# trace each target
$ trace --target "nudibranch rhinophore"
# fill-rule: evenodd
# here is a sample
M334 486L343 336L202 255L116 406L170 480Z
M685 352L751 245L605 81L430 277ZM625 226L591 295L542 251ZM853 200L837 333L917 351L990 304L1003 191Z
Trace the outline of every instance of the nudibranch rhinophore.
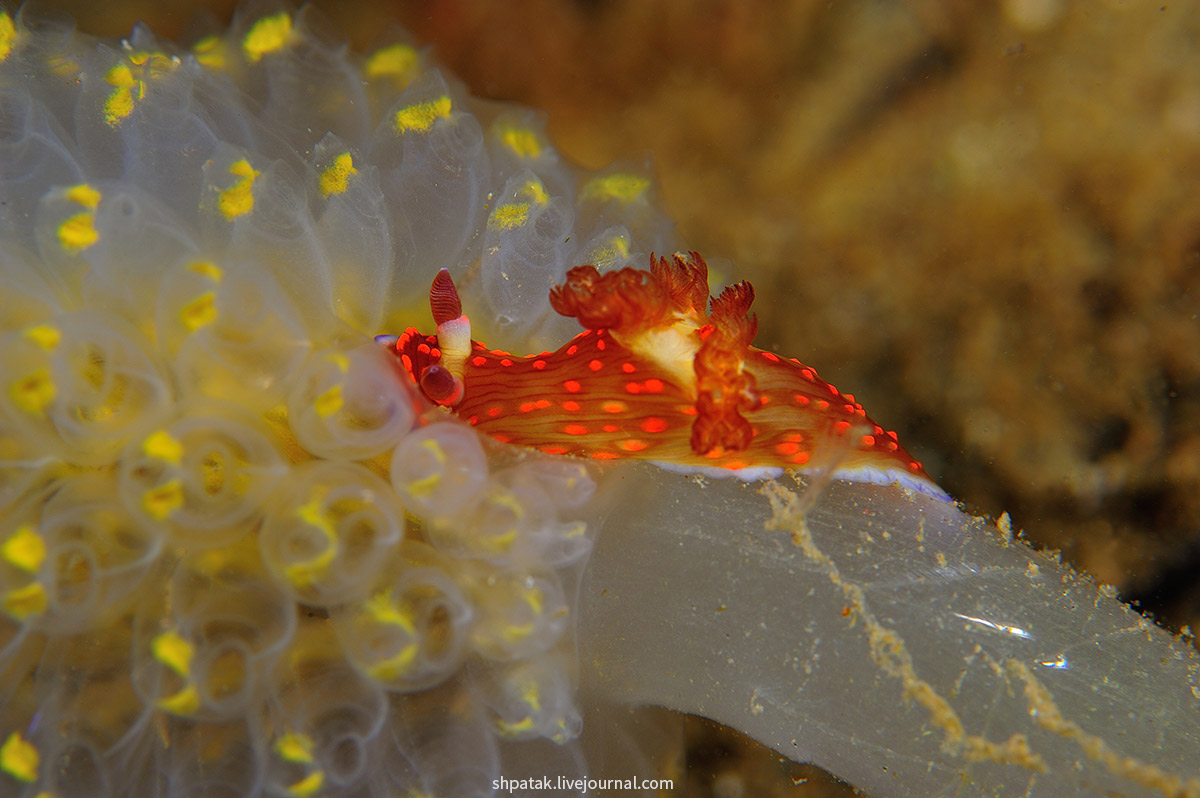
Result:
M557 351L521 356L492 349L470 339L470 324L448 271L441 270L431 285L430 302L438 332L428 336L411 327L399 336L381 336L428 400L448 408L477 429L502 442L535 448L550 454L582 456L596 460L631 458L651 460L671 468L752 479L777 476L786 470L832 469L835 478L881 484L897 483L940 498L946 496L896 438L866 415L861 404L819 377L813 368L752 346L758 320L749 311L755 295L749 281L731 285L715 298L709 296L707 264L697 252L651 259L650 270L624 268L602 274L593 264L570 269L564 284L551 289L550 303L559 314L577 318L585 329Z

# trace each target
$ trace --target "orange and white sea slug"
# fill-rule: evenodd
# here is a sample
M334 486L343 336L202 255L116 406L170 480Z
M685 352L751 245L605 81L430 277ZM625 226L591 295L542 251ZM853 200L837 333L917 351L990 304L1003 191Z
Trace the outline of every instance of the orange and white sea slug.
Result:
M749 311L755 293L748 281L732 285L715 298L709 298L706 263L696 252L661 259L652 258L649 271L626 268L602 274L592 265L571 268L563 285L551 289L550 303L559 314L577 318L586 329L557 351L521 356L491 349L470 339L470 325L448 271L442 269L433 282L429 298L438 333L425 336L412 327L399 336L382 336L423 394L497 440L560 455L575 455L600 460L635 458L651 460L670 468L759 479L787 471L833 467L835 478L884 484L899 483L938 497L946 496L891 432L872 421L852 395L842 393L801 362L752 347L758 321Z

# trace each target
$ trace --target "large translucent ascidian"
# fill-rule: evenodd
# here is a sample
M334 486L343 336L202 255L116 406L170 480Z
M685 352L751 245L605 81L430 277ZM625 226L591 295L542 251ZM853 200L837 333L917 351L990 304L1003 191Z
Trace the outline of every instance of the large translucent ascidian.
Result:
M619 169L588 177L565 166L547 141L539 114L471 100L400 33L362 57L327 39L314 10L242 11L229 28L180 49L140 26L123 42L78 35L67 20L0 12L0 796L492 795L499 775L539 774L548 761L565 777L582 776L606 743L589 742L577 698L575 637L578 574L592 547L595 482L586 462L497 446L426 400L372 335L418 322L425 288L441 267L455 273L482 321L525 346L571 333L549 313L548 291L575 264L592 261L616 269L673 240L644 175Z

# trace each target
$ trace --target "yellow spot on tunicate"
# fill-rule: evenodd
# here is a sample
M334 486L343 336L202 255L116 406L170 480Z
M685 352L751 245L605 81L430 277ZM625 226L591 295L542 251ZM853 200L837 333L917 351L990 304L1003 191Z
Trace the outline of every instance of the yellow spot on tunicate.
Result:
M198 63L212 69L223 69L225 65L225 53L219 37L214 35L203 38L193 46L193 53Z
M157 706L166 711L178 715L184 716L193 714L200 708L201 700L197 688L192 684L188 684L186 687L176 693L158 700Z
M264 55L282 49L286 44L291 34L292 28L292 20L286 11L259 19L249 30L243 40L243 48L247 61L252 64L258 63Z
M342 353L337 351L331 351L326 356L327 360L335 365L343 374L348 371L350 363L349 358Z
M326 545L318 555L302 562L293 563L284 569L286 577L296 586L302 588L309 586L324 574L337 555L337 540L336 531L323 505L324 495L319 493L311 501L297 509L296 515L303 522L320 530L324 537Z
M92 212L84 212L69 217L60 224L57 233L60 244L71 254L76 254L89 247L97 241L99 237L94 225L94 216Z
M56 387L47 369L40 368L13 383L10 392L13 402L22 410L31 415L43 415L45 409L54 399L56 395Z
M43 349L47 351L53 351L57 346L61 339L61 331L57 328L48 324L44 324L26 328L23 332L24 337L31 340Z
M36 533L31 525L26 524L19 527L4 543L0 550L3 558L16 567L30 573L36 572L45 558L45 545L41 536Z
M500 131L501 142L520 158L529 159L536 159L540 157L542 150L542 143L536 133L528 128L506 127Z
M629 239L623 235L618 235L594 248L587 261L602 269L612 266L623 261L629 257L631 250Z
M397 607L392 601L390 595L385 591L375 595L364 604L364 609L379 623L398 626L410 635L416 635L416 627L410 611L406 608Z
M22 737L19 732L12 732L0 748L0 769L9 774L19 781L32 782L36 780L39 763L39 756L36 748Z
M65 193L66 199L92 210L97 208L102 198L102 193L92 186L85 183L76 185L67 189Z
M182 458L183 450L182 444L165 430L158 430L147 437L143 443L143 452L148 456L163 460L173 464L178 464Z
M416 624L409 608L396 606L387 592L380 592L364 603L364 610L380 624L399 627L407 635L413 638L417 636ZM398 653L370 667L367 671L372 677L382 681L391 681L405 674L412 668L419 652L419 647L415 640L404 645Z
M12 590L5 594L3 603L5 611L11 616L19 621L23 621L32 616L39 615L44 612L47 606L47 597L43 585L39 582L33 582L23 587Z
M320 416L326 417L340 410L343 406L342 385L339 383L334 385L317 397L314 402L314 408Z
M104 102L104 119L109 126L116 127L124 119L131 115L134 109L135 101L143 99L145 95L145 83L135 78L129 66L125 64L118 64L110 69L105 76L105 81L115 88Z
M536 615L542 615L544 607L542 592L537 588L529 588L524 592L522 597L526 603Z
M433 470L426 476L407 483L406 488L408 492L414 496L424 498L430 495L440 482L441 476L439 471ZM440 466L444 466L447 460L446 455L441 446L434 439L426 439L419 444L430 453Z
M209 291L201 294L192 301L183 306L180 312L180 321L190 332L194 332L200 328L212 323L216 320L218 313L215 303L215 292Z
M0 62L6 60L13 48L16 38L15 25L11 16L6 11L0 10Z
M623 173L616 173L595 178L583 188L582 195L586 199L615 200L626 203L632 202L640 198L649 186L649 179L638 175Z
M210 261L196 261L188 265L188 269L209 279L214 282L221 282L223 275L223 270Z
M392 76L408 80L411 72L415 69L418 59L416 51L406 44L398 43L379 49L369 57L365 67L366 75L370 78Z
M496 724L499 732L508 736L514 736L531 731L534 727L534 722L532 718L528 716L522 720L515 723L511 723L501 720L497 720Z
M530 207L529 203L513 203L497 206L493 211L488 222L489 229L500 231L510 230L523 225L527 222Z
M143 496L143 509L152 517L158 520L165 520L177 509L183 505L184 499L182 485L180 479L173 479L160 486L147 490Z
M525 196L529 197L532 202L539 205L544 204L549 200L549 196L540 181L535 180L531 180L526 182L522 188L522 192Z
M449 117L451 109L451 99L447 96L443 96L434 100L419 103L403 108L396 112L394 120L394 126L397 133L404 133L408 131L425 132L429 130L438 119Z
M308 735L300 733L289 732L279 738L274 747L277 754L282 758L289 762L309 764L314 761L313 753L315 746L312 738Z
M540 699L540 689L536 681L530 679L524 686L522 693L522 698L534 713L541 710Z
M190 678L190 664L194 656L194 647L174 630L168 630L156 636L152 642L152 651L155 658L178 675L185 678Z
M229 173L239 178L233 185L221 192L218 202L219 208L223 215L230 220L250 212L254 207L253 185L260 172L254 169L246 159L240 159L232 164L229 169Z
M287 791L289 795L299 798L305 798L318 792L323 785L324 773L320 770L316 770L303 779L288 787Z
M332 164L324 170L320 178L320 190L323 197L327 198L332 194L340 194L346 191L350 177L358 173L353 164L352 156L348 151L335 157Z

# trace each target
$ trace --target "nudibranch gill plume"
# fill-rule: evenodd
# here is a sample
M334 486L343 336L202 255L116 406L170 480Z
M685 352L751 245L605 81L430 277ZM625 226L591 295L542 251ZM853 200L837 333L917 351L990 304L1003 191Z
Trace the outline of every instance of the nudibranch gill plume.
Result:
M520 356L492 349L470 338L470 324L448 271L441 270L431 285L430 302L438 332L428 336L411 327L400 336L380 336L424 395L498 441L535 448L545 453L603 460L634 458L655 461L669 468L751 479L777 476L786 470L832 469L834 478L881 484L897 483L940 498L946 496L896 438L866 415L861 404L819 377L813 368L752 346L758 320L749 311L755 295L749 281L731 285L715 298L709 296L707 264L697 252L651 259L650 270L626 268L601 274L593 264L570 269L564 284L551 289L550 304L560 314L576 318L585 329L556 351Z

